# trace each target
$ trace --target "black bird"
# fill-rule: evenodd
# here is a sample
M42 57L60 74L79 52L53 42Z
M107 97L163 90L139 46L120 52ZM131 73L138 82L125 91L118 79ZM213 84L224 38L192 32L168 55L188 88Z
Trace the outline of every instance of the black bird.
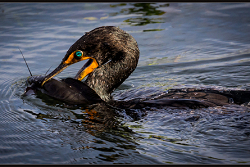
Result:
M114 106L118 106L124 108L142 108L146 106L154 106L152 107L167 106L182 107L197 108L229 104L235 101L238 104L246 103L249 102L250 95L250 91L239 91L238 93L234 91L224 91L205 89L207 90L197 90L193 89L183 90L170 90L161 97L126 101L116 101L112 100L111 93L123 83L127 79L137 66L140 52L136 41L132 36L119 28L111 26L103 26L86 33L71 46L60 64L56 69L46 76L31 77L28 81L32 84L31 89L39 89L44 93L55 98L71 104L90 104L102 102L108 103ZM89 59L85 65L80 69L74 79L70 78L59 80L52 79L54 77L70 65L86 59ZM86 76L87 77L85 81L81 82Z
M111 100L111 93L126 80L129 76L135 69L137 65L139 57L139 49L136 40L129 34L119 28L111 26L104 26L95 29L89 32L84 35L71 46L67 52L61 63L55 70L45 77L42 86L53 77L58 74L63 70L70 65L78 62L83 60L90 59L78 72L75 78L80 81L88 75L88 76L84 83L92 89L99 95L101 99L107 102Z

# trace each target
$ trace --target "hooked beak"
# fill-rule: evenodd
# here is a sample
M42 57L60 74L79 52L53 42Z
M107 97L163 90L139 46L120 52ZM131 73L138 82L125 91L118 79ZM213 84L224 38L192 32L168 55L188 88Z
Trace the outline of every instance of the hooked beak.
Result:
M78 72L76 76L73 78L79 80L81 81L84 78L96 68L98 67L98 63L97 63L96 59L90 57L86 57L81 60L84 60L89 59L85 64ZM63 62L56 68L56 69L46 76L44 80L41 85L42 86L49 80L61 72L65 69L70 65L72 64L67 64Z
M58 67L45 77L45 78L41 85L42 86L49 80L61 72L69 66L69 65L62 62Z

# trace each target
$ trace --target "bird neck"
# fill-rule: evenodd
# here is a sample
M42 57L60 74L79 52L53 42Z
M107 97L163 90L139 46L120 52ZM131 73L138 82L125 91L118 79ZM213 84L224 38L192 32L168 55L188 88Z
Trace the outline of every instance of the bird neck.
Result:
M89 75L85 82L88 86L94 90L100 97L103 100L107 102L111 100L112 100L111 93L123 83L130 75L135 69L137 65L139 57L139 50L135 49L132 49L128 52L120 52L117 56L107 63L97 68L91 73Z

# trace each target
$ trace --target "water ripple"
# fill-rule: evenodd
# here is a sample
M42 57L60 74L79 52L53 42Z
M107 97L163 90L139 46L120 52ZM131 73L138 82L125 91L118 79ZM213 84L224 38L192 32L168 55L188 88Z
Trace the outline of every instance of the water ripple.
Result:
M85 33L97 27L107 25L118 26L132 35L138 43L141 52L138 66L131 76L114 92L115 99L126 100L151 96L159 96L170 88L187 87L229 89L250 89L249 80L249 28L249 3L243 3L113 3L0 3L0 48L0 139L0 163L5 164L111 164L117 163L142 164L230 164L249 163L249 151L250 119L250 110L248 106L233 105L213 107L202 109L176 109L172 108L162 109L151 108L145 109L146 115L141 119L136 121L127 117L123 118L114 114L114 110L103 106L94 106L88 109L80 108L72 108L46 96L36 95L22 96L26 87L25 82L29 73L18 48L22 50L33 75L40 75L45 73L50 66L56 67L60 62L70 46ZM78 69L85 63L80 63L66 69L58 77L73 77Z

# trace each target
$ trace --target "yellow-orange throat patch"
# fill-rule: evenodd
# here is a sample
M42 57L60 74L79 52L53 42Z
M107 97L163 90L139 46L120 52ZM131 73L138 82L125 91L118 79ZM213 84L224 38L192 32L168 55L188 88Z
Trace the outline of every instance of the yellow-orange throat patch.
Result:
M81 81L82 80L90 73L96 68L99 66L96 60L93 58L87 57L89 58L93 60L93 61L90 66L89 66L80 73L77 77L77 79Z

